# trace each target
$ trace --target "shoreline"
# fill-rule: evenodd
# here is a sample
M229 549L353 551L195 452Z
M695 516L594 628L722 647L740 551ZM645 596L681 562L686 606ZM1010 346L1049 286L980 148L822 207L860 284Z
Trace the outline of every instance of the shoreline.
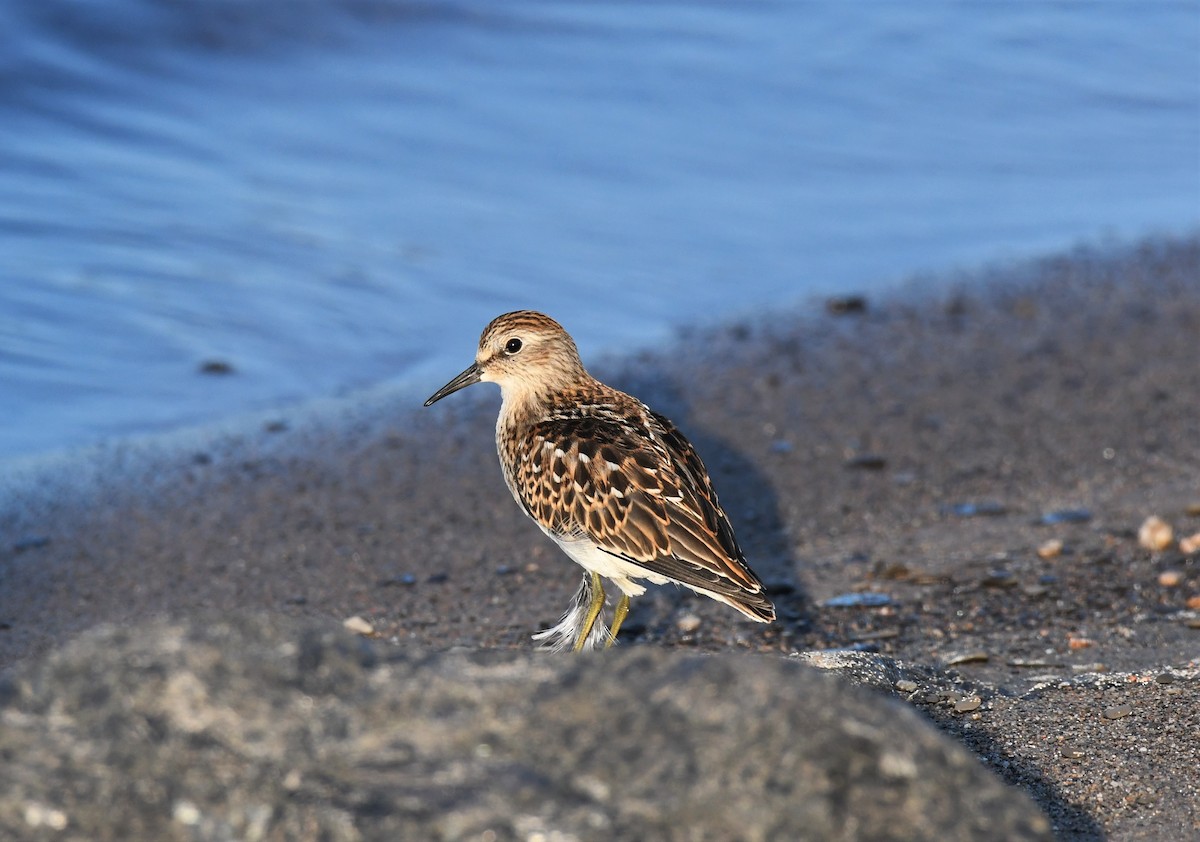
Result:
M867 301L865 312L834 315L813 306L686 332L668 347L600 361L595 372L673 419L704 457L749 560L774 592L781 621L761 629L680 589L656 588L634 601L622 643L707 651L745 650L781 654L852 646L954 676L983 689L976 720L940 700L908 699L1005 779L1028 790L1049 814L1062 838L1160 839L1200 823L1194 737L1163 724L1196 721L1200 638L1188 600L1200 594L1200 556L1138 547L1137 528L1150 514L1167 518L1180 536L1200 531L1200 364L1200 237L1193 235L1113 249L1082 249L968 276L958 271L920 294L906 287ZM36 502L0 510L0 571L0 668L35 657L99 622L138 625L157 615L177 617L229 610L307 617L331 623L362 616L386 644L438 649L469 647L532 648L529 635L556 620L577 582L576 570L516 511L494 462L492 389L423 412L382 395L365 409L292 422L212 439L157 463L122 448L83 469L95 486L64 502L71 467ZM842 609L824 604L832 596L865 591L886 595L885 605ZM1163 675L1170 667L1174 679L1086 684L1085 674ZM1097 712L1125 703L1136 715L1109 722ZM1075 522L1041 523L1044 515L1086 510ZM1037 553L1051 539L1063 543L1056 556Z

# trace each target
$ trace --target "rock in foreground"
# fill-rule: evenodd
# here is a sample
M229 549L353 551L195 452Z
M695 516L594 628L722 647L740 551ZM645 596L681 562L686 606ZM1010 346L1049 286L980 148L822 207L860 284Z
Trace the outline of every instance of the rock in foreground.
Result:
M1 838L95 840L356 839L894 839L1050 839L1049 823L1026 796L1000 783L963 749L942 736L911 710L793 662L750 656L701 656L635 647L581 658L506 651L405 653L325 628L300 627L278 619L239 619L95 632L0 679Z

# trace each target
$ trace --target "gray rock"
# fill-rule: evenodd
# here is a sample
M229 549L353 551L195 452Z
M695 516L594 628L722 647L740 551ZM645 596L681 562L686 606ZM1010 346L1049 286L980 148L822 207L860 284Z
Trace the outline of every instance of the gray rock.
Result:
M329 839L588 839L741 840L806 839L1050 839L1049 823L1025 795L1000 783L963 749L942 736L909 708L785 659L739 655L706 656L634 647L575 658L519 651L406 652L354 637L339 629L303 627L275 618L233 618L212 622L100 630L0 678L0 838L120 840Z

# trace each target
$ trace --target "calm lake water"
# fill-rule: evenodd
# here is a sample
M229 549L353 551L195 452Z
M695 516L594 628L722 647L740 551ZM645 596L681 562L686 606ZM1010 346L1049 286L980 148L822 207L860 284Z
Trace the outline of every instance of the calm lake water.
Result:
M704 323L838 292L875 290L911 275L1025 256L1089 241L1191 231L1200 225L1200 2L654 2L315 0L11 0L0 5L0 462L391 383L422 398L468 363L481 326L502 310L532 306L557 316L577 337L585 355L653 344L684 324ZM233 366L229 376L200 373L214 359Z

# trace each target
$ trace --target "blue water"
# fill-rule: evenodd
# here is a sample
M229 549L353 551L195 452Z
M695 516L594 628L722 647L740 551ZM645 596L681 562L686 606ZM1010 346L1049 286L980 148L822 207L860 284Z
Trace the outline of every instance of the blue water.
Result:
M559 317L589 355L653 343L679 327L851 290L868 292L912 275L1025 256L1098 239L1191 231L1200 225L1200 2L728 2L291 0L9 0L0 6L0 460L222 419L245 412L391 383L423 397L467 364L482 325L500 311L529 305ZM199 373L214 358L233 365L228 377Z

